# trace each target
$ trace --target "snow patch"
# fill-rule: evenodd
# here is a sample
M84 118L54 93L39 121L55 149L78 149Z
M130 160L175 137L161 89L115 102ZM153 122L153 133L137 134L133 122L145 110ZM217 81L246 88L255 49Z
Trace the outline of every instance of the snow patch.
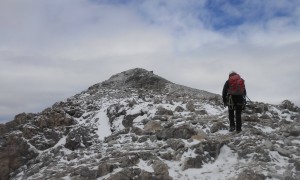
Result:
M223 109L217 108L209 104L205 104L203 107L207 112L209 115L218 115L224 112L221 110Z
M106 114L106 111L102 109L101 109L95 117L96 120L98 117L98 120L96 124L97 124L98 128L97 132L96 132L99 137L100 140L104 140L104 138L110 135L111 135L110 125L109 123L109 119Z
M148 165L146 161L140 159L139 163L137 165L138 169L139 167L140 169L151 173L154 172L153 168L149 166Z
M65 145L66 143L66 136L63 136L57 143L53 148L56 148L61 145Z
M294 144L300 144L300 140L292 140L291 142Z
M233 153L233 151L227 146L225 145L221 148L219 156L216 160L215 162L203 165L202 169L191 168L184 171L181 170L176 162L169 162L168 165L170 167L169 172L171 177L172 176L174 180L188 179L192 180L193 179L214 180L235 179L235 178L239 172L239 171L235 170L239 168L236 167L239 166L239 162L237 154Z
M260 127L256 125L257 126L253 126L258 129L259 129L265 133L271 133L275 131L275 129L270 128L272 127L263 126L265 127Z

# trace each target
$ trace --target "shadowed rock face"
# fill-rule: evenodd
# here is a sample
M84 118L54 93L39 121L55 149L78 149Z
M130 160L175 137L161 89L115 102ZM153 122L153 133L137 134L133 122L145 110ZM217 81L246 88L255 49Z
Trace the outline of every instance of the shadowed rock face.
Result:
M26 163L33 158L37 157L37 153L34 152L30 150L30 147L26 141L22 138L21 134L9 134L1 145L0 150L0 175L1 173L0 179L8 179L10 173Z
M214 179L215 173L230 174L223 179L263 179L267 178L282 179L297 179L300 174L300 145L299 141L300 129L300 121L299 108L289 101L285 101L278 106L262 103L249 104L243 114L243 131L239 134L227 132L228 124L227 112L222 105L222 100L219 95L175 84L164 79L144 69L136 68L114 75L106 81L95 85L80 93L54 105L37 114L23 113L16 116L14 120L5 124L0 124L0 180L13 179L62 179L66 178L77 179L171 179ZM190 168L198 168L200 174L186 174ZM201 171L208 163L213 169ZM215 162L218 167L213 167Z
M15 116L14 120L5 124L0 124L0 179L9 179L9 174L38 156L38 150L45 150L50 148L54 146L62 137L65 132L66 134L66 126L74 125L75 122L73 118L67 115L63 109L54 106L51 108L47 108L42 112L38 114L27 113L22 113Z

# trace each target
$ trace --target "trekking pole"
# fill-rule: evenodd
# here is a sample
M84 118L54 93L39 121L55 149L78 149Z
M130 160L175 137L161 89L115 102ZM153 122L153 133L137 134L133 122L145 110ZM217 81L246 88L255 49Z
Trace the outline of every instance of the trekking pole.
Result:
M246 94L246 98L253 104L254 104L247 95Z

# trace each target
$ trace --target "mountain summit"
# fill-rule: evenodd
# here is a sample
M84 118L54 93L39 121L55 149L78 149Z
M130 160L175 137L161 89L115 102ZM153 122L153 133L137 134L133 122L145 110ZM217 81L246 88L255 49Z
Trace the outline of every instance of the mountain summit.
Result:
M135 179L139 180L194 179L235 179L239 180L262 179L299 179L300 173L300 109L287 99L278 105L274 105L262 103L249 103L243 114L243 131L239 134L228 132L228 126L227 110L223 107L220 95L175 84L149 71L140 68L136 68L114 75L106 81L93 85L86 90L67 99L57 103L39 113L22 113L16 116L13 121L0 125L0 180L13 179L73 179L80 180L95 179L118 180Z
M107 80L101 83L102 86L113 88L121 88L126 87L137 88L156 89L160 89L164 88L166 84L170 82L163 78L159 76L154 74L153 71L148 71L144 69L140 68L137 68L122 72L113 76Z
M112 76L107 80L101 83L92 86L88 90L93 93L97 93L99 89L103 88L116 89L121 90L133 88L140 91L150 91L158 93L176 94L182 95L187 94L195 96L199 98L206 98L220 96L215 94L207 92L208 91L199 90L187 87L173 83L153 73L153 71L148 71L144 69L140 68L136 68L129 70L125 71Z

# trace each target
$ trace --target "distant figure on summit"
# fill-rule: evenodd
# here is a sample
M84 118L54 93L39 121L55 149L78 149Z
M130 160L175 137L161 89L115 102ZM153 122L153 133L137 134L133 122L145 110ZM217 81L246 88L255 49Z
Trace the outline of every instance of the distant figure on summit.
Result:
M229 116L230 126L229 131L231 132L235 130L236 130L237 133L241 132L242 122L241 118L241 114L246 102L246 90L244 81L240 76L240 75L233 71L229 73L229 78L225 83L222 94L223 101L225 106L228 106ZM234 120L235 118L236 122Z

